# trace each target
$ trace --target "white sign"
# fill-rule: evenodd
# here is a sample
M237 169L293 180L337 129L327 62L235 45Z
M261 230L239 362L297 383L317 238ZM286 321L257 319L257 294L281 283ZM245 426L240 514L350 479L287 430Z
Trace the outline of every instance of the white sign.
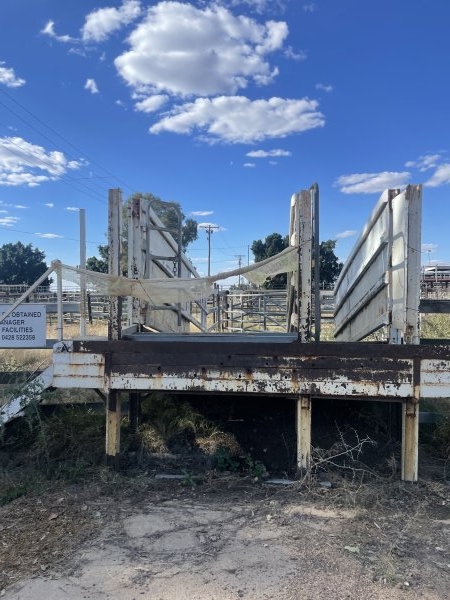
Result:
M24 303L18 307L7 317L0 322L0 347L7 348L46 347L46 309L45 305ZM11 307L11 305L0 305L0 319Z

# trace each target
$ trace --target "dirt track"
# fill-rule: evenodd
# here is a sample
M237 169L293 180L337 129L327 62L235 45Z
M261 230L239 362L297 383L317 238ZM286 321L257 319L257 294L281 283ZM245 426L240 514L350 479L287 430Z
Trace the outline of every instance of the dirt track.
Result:
M209 482L192 489L173 482L156 483L110 490L98 484L55 491L37 498L19 499L0 510L1 561L5 599L111 599L132 600L140 597L159 600L304 599L379 599L426 598L432 600L450 599L450 489L444 485L406 486L397 482L381 486L372 483L363 491L333 484L333 489L282 489L235 479Z

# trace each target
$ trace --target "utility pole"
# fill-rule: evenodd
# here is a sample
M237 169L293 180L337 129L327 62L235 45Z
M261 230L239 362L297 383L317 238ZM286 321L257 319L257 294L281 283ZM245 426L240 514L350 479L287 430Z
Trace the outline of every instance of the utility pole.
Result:
M238 260L238 265L240 269L242 265L242 258L245 256L240 254L239 255L235 255ZM241 282L241 276L239 273L238 280L238 285L240 288Z
M199 228L204 229L205 229L207 235L208 243L208 276L210 276L211 251L211 235L214 231L219 229L219 226L211 224L205 224L203 225L199 225Z

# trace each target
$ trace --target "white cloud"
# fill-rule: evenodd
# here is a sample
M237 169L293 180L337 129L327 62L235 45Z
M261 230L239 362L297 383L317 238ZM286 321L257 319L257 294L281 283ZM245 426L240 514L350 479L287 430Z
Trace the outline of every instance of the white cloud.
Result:
M60 35L56 33L54 21L49 20L40 32L61 43L82 43L103 42L113 33L125 26L131 23L142 14L140 0L124 0L122 5L118 8L112 7L106 7L94 10L85 17L85 22L80 32L80 38L76 38L69 35ZM84 54L78 49L72 48L71 52Z
M146 113L154 112L158 110L168 101L169 97L166 95L160 94L150 96L140 101L135 104L135 110Z
M48 36L57 41L64 43L75 42L75 39L68 35L58 35L55 30L55 24L53 20L49 20L41 31L40 33Z
M4 66L6 62L0 61L0 84L6 85L6 87L15 88L23 86L26 82L24 79L17 77L15 73L13 68L9 68Z
M88 78L83 88L89 91L93 94L98 94L99 92L98 87L95 80L91 78Z
M219 229L219 227L216 223L206 222L200 222L202 223L198 223L198 227L202 229L207 229L210 227Z
M63 238L63 236L58 234L52 233L35 233L35 235L41 238L51 239L62 238Z
M423 172L432 168L435 168L443 156L439 152L434 154L429 154L420 156L417 160L413 161L407 161L404 165L408 168L416 168L420 171Z
M19 137L0 137L0 186L23 186L34 187L45 181L60 179L68 170L75 170L84 165L83 161L69 161L61 151L46 151L43 147L32 144Z
M278 157L290 157L292 152L286 150L278 149L273 150L266 151L262 150L251 151L247 153L246 152L246 156L253 158L257 158Z
M65 210L69 211L78 212L80 208L72 206L67 206Z
M346 230L342 232L337 234L336 237L336 238L341 239L343 239L355 236L358 232L355 230Z
M225 6L235 7L242 6L248 9L254 10L255 12L260 14L270 12L284 12L289 1L290 0L216 0L216 4L221 4ZM204 5L207 0L203 0Z
M288 46L284 52L284 55L286 58L298 61L302 61L306 59L307 55L305 51L301 50L300 51L296 51L290 46Z
M45 206L49 207L47 208L52 208L54 207L54 203L45 203Z
M433 243L423 243L421 247L422 252L425 253L434 253L437 251L438 247L438 245Z
M324 116L317 111L318 103L307 98L296 100L278 98L274 97L267 100L259 100L253 101L241 96L228 97L222 96L211 99L199 98L192 103L188 103L175 108L149 129L150 133L156 134L167 131L183 134L189 134L198 129L202 138L211 142L218 141L233 143L250 143L272 138L282 138L292 134L323 126L325 122Z
M333 87L332 85L328 85L320 83L319 83L315 85L315 88L318 90L324 91L328 93L332 92L334 88Z
M449 184L450 182L450 163L446 163L440 165L436 170L430 179L423 184L427 187L438 187L442 185Z
M93 11L86 16L85 23L80 31L84 42L101 42L106 40L111 34L134 21L141 15L142 10L139 0L124 0L123 4L119 8L109 7L98 9Z
M202 210L198 210L200 211L192 211L191 214L193 216L207 216L215 213L213 212L215 211Z
M270 84L278 73L277 68L272 68L266 59L266 55L281 49L288 32L286 22L272 20L261 24L246 16L235 16L224 7L214 3L202 10L188 3L174 2L161 2L149 8L145 20L138 24L128 39L131 49L116 58L115 64L120 74L129 85L140 91L146 89L151 95L165 92L177 95L208 95L224 93L229 94L246 87L250 81L260 85Z
M7 216L5 217L1 217L0 220L0 225L3 226L12 226L16 224L20 219L17 217L11 216Z
M334 183L334 187L339 187L341 192L348 194L354 194L359 193L361 194L381 192L388 188L404 187L408 182L410 178L410 172L385 172L377 173L363 173L340 176Z
M246 168L255 168L256 166L256 164L255 163L251 163L247 162L249 163L245 163L242 165Z

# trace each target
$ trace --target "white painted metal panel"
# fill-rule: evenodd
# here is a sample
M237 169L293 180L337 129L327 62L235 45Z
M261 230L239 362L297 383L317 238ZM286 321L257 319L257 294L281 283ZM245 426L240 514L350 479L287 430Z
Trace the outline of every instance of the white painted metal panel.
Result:
M389 193L387 190L379 200L344 266L335 288L336 308L335 317L336 329L335 338L340 341L354 341L362 339L367 335L388 322L388 296L386 282L386 273L388 266L388 246L390 219L389 210Z
M53 383L54 387L63 388L104 388L105 359L104 355L94 353L90 354L66 352L53 353Z
M404 192L395 197L392 201L392 259L390 297L392 305L392 327L401 331L405 343L419 343L419 318L421 251L421 186L408 186Z
M421 361L421 372L420 376L421 382L421 398L428 399L439 398L450 399L450 357L448 361L443 361L442 359L434 360L425 359Z
M335 295L336 301L335 321L336 325L335 337L340 341L357 341L384 325L388 326L390 342L419 343L420 253L421 186L408 186L401 195L397 190L387 190L381 197L345 265L336 285Z
M182 392L191 391L237 393L261 393L262 387L265 394L285 394L294 395L303 394L345 397L392 398L400 399L410 397L412 393L412 385L410 380L394 382L368 381L355 381L344 375L338 374L332 379L321 379L306 381L287 379L282 374L256 373L249 379L243 371L240 378L236 373L233 377L219 370L208 369L201 377L182 377L168 373L156 377L140 376L135 373L118 374L113 372L111 376L111 388L116 389L131 390L178 391Z

